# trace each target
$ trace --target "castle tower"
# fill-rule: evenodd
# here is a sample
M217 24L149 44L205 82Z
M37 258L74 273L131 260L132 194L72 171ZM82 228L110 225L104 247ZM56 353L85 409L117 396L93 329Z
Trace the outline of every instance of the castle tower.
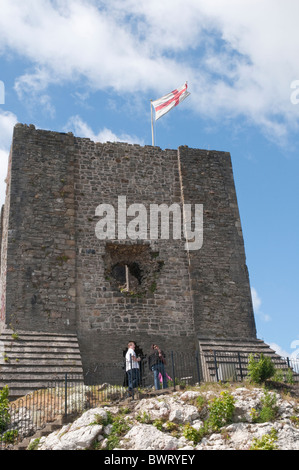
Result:
M129 340L135 340L146 354L154 341L167 350L196 351L200 339L256 340L256 333L244 247L230 155L226 152L200 150L181 147L177 150L162 150L157 147L132 145L121 143L97 143L68 134L39 130L32 126L17 124L14 131L8 171L6 201L2 213L0 329L11 328L23 331L68 333L77 335L84 367L96 362L120 360L124 348ZM198 249L186 249L186 241L183 236L173 239L174 220L170 219L170 238L150 238L150 209L157 204L180 209L182 225L186 215L185 208L190 205L195 226L194 210L197 204L203 225L203 238ZM96 235L101 226L103 203L115 209L115 236L102 239ZM146 213L146 236L135 238L128 235L134 209L138 203ZM119 224L121 214L126 216L126 227Z

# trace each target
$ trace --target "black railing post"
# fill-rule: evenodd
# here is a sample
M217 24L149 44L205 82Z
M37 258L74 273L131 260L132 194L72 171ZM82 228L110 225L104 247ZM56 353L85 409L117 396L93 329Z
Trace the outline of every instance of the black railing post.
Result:
M173 385L175 391L175 371L174 362L174 358L173 351L171 351L172 368L173 380Z
M214 351L214 361L215 369L216 377L216 381L219 382L218 370L217 363L216 355L216 351Z
M68 409L67 411L68 406L67 401L67 395L68 379L68 375L69 374L65 373L65 385L64 383L65 387L65 418L67 415L67 413Z
M242 366L240 352L236 353L238 354L238 359L240 370L240 376L242 382L243 380L243 375Z
M199 353L200 352L196 351L196 363L198 378L198 382L200 385L200 374L199 359Z
M134 399L134 383L135 385L134 376L134 372L133 367L132 356L130 353L130 376L132 387L132 399Z
M289 369L290 367L290 362L289 357L285 358L287 359L287 363Z

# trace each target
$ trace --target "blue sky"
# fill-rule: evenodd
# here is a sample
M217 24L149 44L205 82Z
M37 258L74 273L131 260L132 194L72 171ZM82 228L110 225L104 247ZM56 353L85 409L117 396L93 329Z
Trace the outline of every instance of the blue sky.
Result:
M0 100L0 203L4 202L7 159L15 122L32 123L38 128L68 132L97 141L122 141L151 145L150 102L180 86L187 80L191 94L186 100L160 119L155 126L155 144L163 148L176 148L181 145L198 148L222 150L231 153L254 305L258 336L284 355L297 355L299 351L299 335L298 314L299 306L298 265L299 213L298 208L299 142L298 135L299 113L299 35L298 30L299 4L292 0L115 0L0 0L0 79L5 88L5 102Z

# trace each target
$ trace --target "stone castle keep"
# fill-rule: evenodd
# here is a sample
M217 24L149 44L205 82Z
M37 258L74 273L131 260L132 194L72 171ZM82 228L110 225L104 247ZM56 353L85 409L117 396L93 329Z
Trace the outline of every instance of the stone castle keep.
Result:
M43 334L45 343L51 343L51 335L62 335L77 341L84 369L95 363L120 361L128 340L136 340L145 354L154 341L167 351L196 351L204 341L257 342L256 333L244 247L230 155L226 152L192 149L184 146L176 150L162 150L158 147L133 145L121 143L97 143L68 134L39 130L32 126L17 124L14 131L8 169L6 199L1 218L1 297L0 330L4 336L7 331L23 332L35 336ZM203 204L203 244L200 250L185 250L185 239L134 240L130 239L99 240L94 233L99 217L95 213L99 204L110 204L117 209L119 196L126 196L127 205L138 203L148 208L152 204Z

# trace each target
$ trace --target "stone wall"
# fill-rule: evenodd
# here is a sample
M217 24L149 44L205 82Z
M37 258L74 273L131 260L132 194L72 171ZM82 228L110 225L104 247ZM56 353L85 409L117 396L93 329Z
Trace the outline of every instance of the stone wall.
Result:
M8 164L8 168L6 180L6 190L5 205L1 209L1 249L0 272L0 302L1 300L0 309L0 333L5 326L6 318L6 290L7 268L8 268L7 261L8 235L8 227L10 204L10 198L11 176L11 168L12 152L10 152Z
M170 206L174 203L181 204L179 172L176 151L170 150L163 151L155 147L143 147L124 144L96 144L84 139L77 140L79 147L79 154L75 177L77 252L77 313L79 338L89 358L97 359L99 352L103 361L107 356L107 345L109 345L109 356L115 351L124 350L129 339L135 339L145 354L150 351L150 345L155 342L168 349L183 349L187 347L194 349L196 345L194 328L192 302L189 283L188 262L183 240L98 240L95 236L95 228L99 218L94 214L98 204L111 203L116 209L117 216L118 196L126 196L126 205L142 203L149 213L150 204L163 203ZM127 265L132 266L133 262L138 265L142 274L142 283L128 292L122 291L114 276L113 267Z
M194 202L198 200L202 202L204 210L203 246L199 251L189 251L191 285L194 308L195 328L199 337L208 338L256 338L256 333L248 273L246 262L243 237L233 176L230 153L224 152L209 151L180 147L179 153L182 181L182 189L185 201Z
M229 154L180 147L179 151L119 143L97 143L71 135L39 130L18 124L15 128L12 148L11 175L3 220L1 285L4 293L2 314L3 322L18 329L77 333L85 369L95 362L120 361L128 340L136 340L145 355L149 353L151 343L156 342L168 350L196 350L198 337L255 337L255 329L241 227ZM147 236L140 239L122 238L116 229L115 239L98 239L95 232L100 219L96 208L103 203L113 205L117 217L120 198L125 198L127 208L132 204L143 204L148 214L151 204L178 204L183 214L183 204L203 204L203 245L200 250L186 251L184 237L173 240L170 223L170 239L149 239L149 218L147 224ZM127 216L127 224L134 218Z
M73 137L63 134L35 130L34 126L16 125L14 132L12 150L10 188L6 204L10 211L5 217L6 230L3 236L8 237L7 246L6 300L5 305L6 324L15 328L42 331L52 331L75 330L75 299L71 294L75 284L75 250L73 172Z

